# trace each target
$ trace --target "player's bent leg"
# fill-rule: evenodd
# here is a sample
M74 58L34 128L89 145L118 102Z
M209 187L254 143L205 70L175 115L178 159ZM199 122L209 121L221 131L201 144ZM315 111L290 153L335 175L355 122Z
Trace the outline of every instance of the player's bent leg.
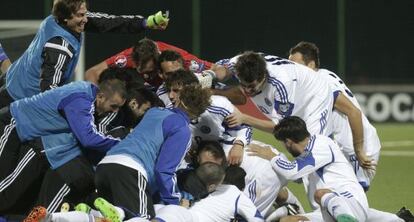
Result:
M276 202L279 206L286 204L291 204L298 207L298 213L301 214L305 213L304 209L302 205L295 195L286 187L283 187L279 192L277 197Z
M155 216L155 212L153 207L152 200L147 181L143 174L136 170L119 164L111 163L107 163L103 164L99 164L96 170L95 182L97 187L99 196L103 197L116 206L121 206L126 209L125 214L126 219L132 218L136 215L140 215L143 217L151 218Z
M2 180L12 172L17 165L18 160L19 156L19 149L21 145L20 140L17 134L16 128L16 123L14 119L11 115L10 111L8 107L0 108L0 180ZM0 96L1 102L2 100Z
M326 216L335 218L339 222L358 222L356 213L350 208L346 199L328 189L320 189L315 191L314 197L315 201L321 206L323 212L325 209L330 214ZM325 214L323 214L324 218L325 220ZM330 218L326 218L327 221Z

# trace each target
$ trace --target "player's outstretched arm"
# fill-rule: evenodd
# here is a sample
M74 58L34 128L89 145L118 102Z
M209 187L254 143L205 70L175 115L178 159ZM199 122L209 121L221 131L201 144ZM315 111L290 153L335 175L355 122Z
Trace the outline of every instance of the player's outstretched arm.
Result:
M272 133L275 126L275 123L270 120L263 120L240 112L239 110L235 109L233 113L231 115L227 116L226 120L230 128L231 127L235 127L244 124L250 125L252 127L267 132Z
M367 157L363 149L364 145L364 138L363 131L362 118L361 111L355 106L341 93L340 93L335 101L334 108L339 111L345 114L348 118L349 123L351 128L353 138L353 142L355 153L361 166L369 169L373 168L373 164L372 160Z
M236 87L231 87L227 89L212 89L212 93L215 95L225 96L226 97L235 105L242 105L246 104L247 100L245 95L242 92L239 87L235 86Z
M104 13L94 12L87 12L88 21L85 26L85 31L91 32L104 33L117 33L136 34L148 29L164 30L168 25L169 20L168 13L163 13L160 11L156 13L145 18L139 15L112 15Z
M85 80L89 81L93 83L98 84L98 81L101 74L104 70L108 68L108 66L106 62L104 61L88 69L85 73Z

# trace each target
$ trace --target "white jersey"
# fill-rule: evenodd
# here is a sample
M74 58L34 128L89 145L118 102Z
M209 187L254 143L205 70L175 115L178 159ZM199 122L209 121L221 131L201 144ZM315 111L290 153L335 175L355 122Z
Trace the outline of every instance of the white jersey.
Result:
M329 189L338 194L347 198L355 198L363 209L368 209L368 202L366 196L353 171L352 167L343 154L336 143L328 137L320 135L315 135L310 138L304 153L291 162L283 155L278 155L271 160L271 165L276 172L287 180L296 180L303 177L307 177L309 181L307 189L309 201L313 200L315 191L319 189Z
M247 221L265 221L249 198L244 195L238 188L232 185L219 185L216 190L207 197L195 203L190 209L190 210L195 217L197 217L199 222L224 221L229 221L235 218L237 214L241 216Z
M214 140L222 142L224 144L233 144L233 140L240 140L246 145L250 142L252 134L252 128L246 125L243 125L231 128L228 127L226 121L225 122L227 116L234 112L234 106L226 97L214 95L211 98L211 105L207 107L206 111L201 114L196 120L192 120L190 126L194 138L196 142L200 142L202 140Z
M156 219L161 219L162 221L175 222L224 222L233 221L238 215L250 222L260 222L264 221L263 217L260 214L249 198L248 198L236 187L232 185L219 185L216 190L205 198L197 202L191 207L187 209L181 206L169 205L159 209L156 213Z
M250 156L244 151L243 160L240 166L246 171L245 182L246 186L244 190L244 194L251 199L251 200L263 216L266 217L270 214L272 209L272 205L275 201L281 188L287 185L287 181L284 179L279 177L276 173L272 168L269 161L263 159L255 156ZM227 156L232 146L230 145L224 145L223 148ZM261 142L253 140L250 144L257 144L261 146L271 146Z
M351 128L348 121L346 116L338 111L334 111L335 119L333 123L334 139L338 142L345 153L350 154L354 153ZM373 156L379 153L381 148L379 139L375 128L369 121L366 116L362 112L362 121L364 133L364 149L368 156ZM341 91L354 105L362 111L359 103L356 98L353 94L347 87L341 79L334 73L328 70L324 69L319 69L318 74L327 80L333 86L335 90Z
M165 85L165 83L162 83L159 87L156 92L156 94L164 104L166 108L172 108L173 106L173 105L169 97L169 92Z
M333 127L333 139L337 142L350 163L353 165L354 171L360 183L364 188L368 188L375 175L375 171L371 170L367 170L359 166L359 163L355 155L353 144L353 140L351 128L349 124L347 116L334 109L332 117ZM365 115L362 112L362 121L364 137L364 144L363 148L367 156L373 159L375 163L378 163L381 146L379 138L376 129L369 121ZM332 85L334 89L341 92L358 108L362 111L356 98L339 77L334 73L325 69L319 69L318 74L327 80Z
M332 90L329 84L312 70L304 66L276 56L267 55L264 56L269 74L265 88L257 95L251 98L254 103L261 112L277 124L281 118L288 116L297 116L302 118L306 123L311 134L316 134L331 135L330 119L333 107L334 95ZM237 75L233 67L237 61L239 56L237 56L229 60L222 60L220 63L228 67L233 74Z

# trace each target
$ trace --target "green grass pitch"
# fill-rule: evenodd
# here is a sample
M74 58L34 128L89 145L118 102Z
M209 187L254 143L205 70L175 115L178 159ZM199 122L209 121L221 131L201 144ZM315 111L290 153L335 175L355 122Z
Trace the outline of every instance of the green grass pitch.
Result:
M414 124L376 124L375 126L379 135L382 144L381 155L377 169L377 173L372 184L367 194L370 206L379 210L391 212L395 213L403 206L414 209ZM284 151L283 147L276 141L272 135L258 130L255 130L253 135L254 139L270 144L275 145L279 150ZM300 184L290 183L289 187L301 201L307 211L310 209L304 190L303 185Z

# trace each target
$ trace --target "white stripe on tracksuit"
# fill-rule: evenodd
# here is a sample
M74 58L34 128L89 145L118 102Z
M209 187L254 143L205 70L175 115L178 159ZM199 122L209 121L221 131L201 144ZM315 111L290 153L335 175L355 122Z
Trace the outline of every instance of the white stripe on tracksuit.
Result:
M8 138L12 130L15 128L16 124L15 120L16 119L12 118L10 124L5 126L3 134L0 138L0 157L6 144L8 140Z
M52 213L54 213L60 205L62 203L63 199L70 191L70 187L68 185L64 184L60 190L58 192L52 201L47 208L47 212Z
M107 128L106 128L111 121L117 116L117 113L115 112L113 113L111 113L108 115L98 123L98 129L99 127L98 131L105 134L107 133Z
M0 183L0 192L3 192L6 188L12 184L14 180L18 177L23 170L29 163L35 155L35 152L32 150L34 149L29 149L28 151L20 161L14 171L9 175L2 181Z
M139 216L145 218L149 218L148 212L147 209L147 203L146 188L147 182L144 176L138 170L138 182L137 180L138 188L138 192L140 208Z

